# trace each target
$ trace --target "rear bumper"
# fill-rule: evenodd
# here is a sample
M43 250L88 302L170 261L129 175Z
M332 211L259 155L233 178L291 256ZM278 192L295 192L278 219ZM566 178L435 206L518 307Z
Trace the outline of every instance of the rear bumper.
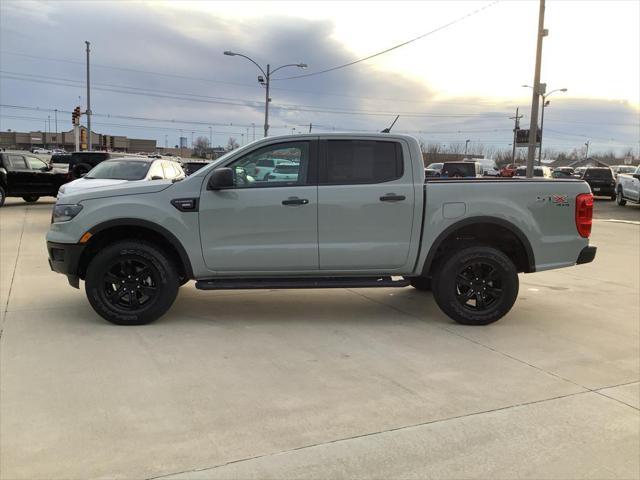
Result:
M608 186L610 185L605 186L595 185L596 186L591 186L591 189L594 196L608 196L615 195L615 186Z
M52 271L66 275L70 284L76 288L79 288L79 267L80 259L85 247L84 245L47 242L47 249L49 257L49 264Z
M576 264L580 264L589 263L593 261L596 255L597 247L593 246L585 246L581 251L577 259Z

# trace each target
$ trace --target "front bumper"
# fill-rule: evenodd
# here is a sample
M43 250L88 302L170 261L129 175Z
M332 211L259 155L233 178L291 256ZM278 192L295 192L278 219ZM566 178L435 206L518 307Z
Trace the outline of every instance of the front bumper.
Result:
M593 246L585 246L581 251L577 259L576 264L580 264L589 263L593 261L596 255L597 247Z
M48 261L52 271L66 275L71 286L79 289L79 269L80 259L86 245L47 242L47 249L49 257Z

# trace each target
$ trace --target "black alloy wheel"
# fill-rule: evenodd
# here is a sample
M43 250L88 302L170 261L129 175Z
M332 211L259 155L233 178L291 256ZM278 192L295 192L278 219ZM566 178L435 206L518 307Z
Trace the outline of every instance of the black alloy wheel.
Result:
M500 319L511 309L517 297L519 286L517 270L512 260L503 252L495 248L484 246L470 246L446 254L447 256L440 261L432 281L434 299L442 311L457 322L466 325L485 325Z
M131 258L116 259L110 264L104 276L103 291L104 298L116 309L121 309L125 311L137 311L156 300L158 293L158 281L152 265L148 260L140 257L129 257Z

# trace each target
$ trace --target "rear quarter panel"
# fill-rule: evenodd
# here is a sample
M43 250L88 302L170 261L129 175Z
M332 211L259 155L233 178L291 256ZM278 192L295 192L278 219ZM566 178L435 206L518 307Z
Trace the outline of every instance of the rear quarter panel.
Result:
M517 180L505 179L501 180L441 181L427 182L425 211L424 230L418 268L422 269L428 253L439 235L446 229L464 220L482 217L491 217L508 222L518 228L528 239L534 255L536 271L546 270L574 265L581 250L588 245L588 240L579 236L575 223L575 206L577 194L590 192L590 188L585 182L577 180Z

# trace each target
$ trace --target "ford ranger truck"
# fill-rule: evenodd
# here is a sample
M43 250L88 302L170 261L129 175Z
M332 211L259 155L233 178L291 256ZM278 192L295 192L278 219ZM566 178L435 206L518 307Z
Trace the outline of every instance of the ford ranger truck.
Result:
M628 202L640 204L640 166L632 173L620 173L617 175L616 196L616 201L619 206L624 206Z
M441 310L458 323L483 326L501 318L512 308L519 290L518 274L567 267L592 261L597 248L589 246L593 201L588 184L578 179L517 179L491 178L451 179L425 178L422 153L417 140L407 135L383 134L313 134L264 138L229 153L181 181L158 180L103 187L62 196L54 206L47 244L51 269L67 276L70 284L78 289L82 279L88 300L96 312L110 322L125 325L144 324L155 320L169 310L181 285L193 279L200 290L234 289L412 287L420 291L430 291ZM286 161L289 175L253 176L257 165L266 160Z

